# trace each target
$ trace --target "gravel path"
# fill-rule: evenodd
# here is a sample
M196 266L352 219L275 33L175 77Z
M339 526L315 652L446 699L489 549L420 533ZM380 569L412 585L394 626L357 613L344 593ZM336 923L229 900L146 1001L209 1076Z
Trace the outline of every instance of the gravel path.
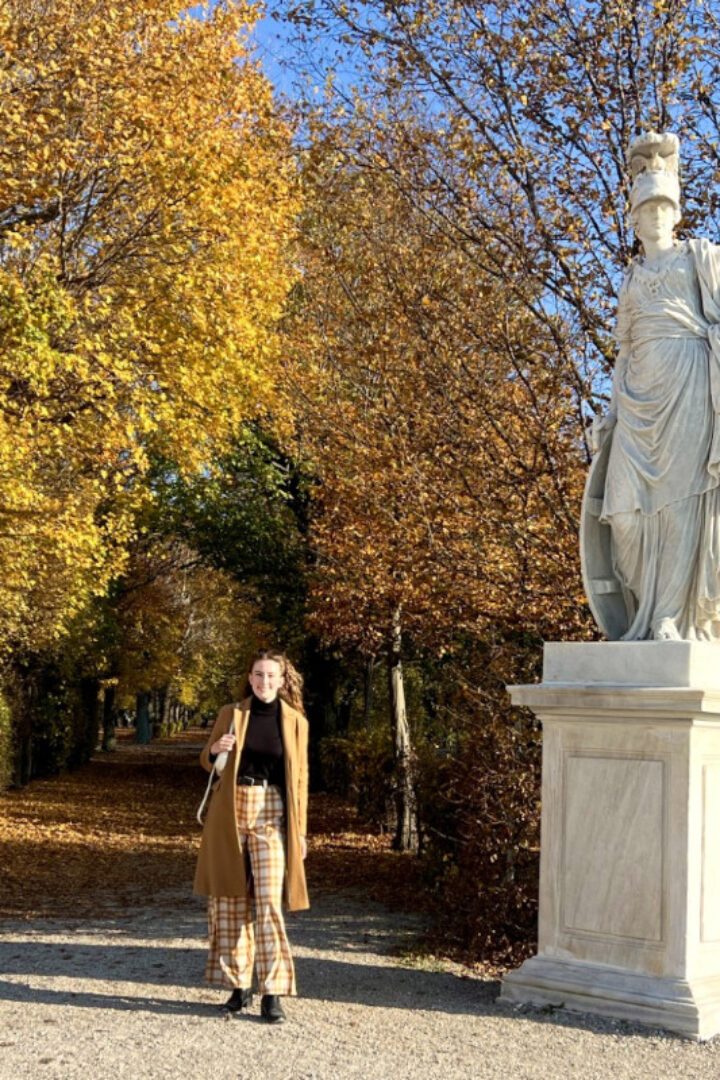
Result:
M166 1077L205 1080L480 1080L561 1080L623 1080L720 1077L720 1039L700 1045L658 1032L554 1010L517 1009L497 1002L498 983L469 976L459 965L407 963L398 957L412 944L417 920L342 896L316 896L311 911L287 917L302 997L286 1002L287 1024L272 1028L260 1021L257 1001L251 1013L226 1020L216 1014L224 993L201 986L204 957L204 909L200 900L166 894L154 906L112 919L5 922L0 935L0 1079L153 1080Z

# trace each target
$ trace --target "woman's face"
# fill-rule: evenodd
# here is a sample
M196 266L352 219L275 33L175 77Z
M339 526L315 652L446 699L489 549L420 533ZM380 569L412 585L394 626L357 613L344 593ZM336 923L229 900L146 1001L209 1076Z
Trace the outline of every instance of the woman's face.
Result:
M249 674L249 681L253 692L258 699L266 703L274 701L283 683L280 664L274 660L263 659L255 662Z
M671 240L676 221L676 208L669 200L662 198L648 200L634 211L633 218L635 233L643 243L650 242L656 243Z

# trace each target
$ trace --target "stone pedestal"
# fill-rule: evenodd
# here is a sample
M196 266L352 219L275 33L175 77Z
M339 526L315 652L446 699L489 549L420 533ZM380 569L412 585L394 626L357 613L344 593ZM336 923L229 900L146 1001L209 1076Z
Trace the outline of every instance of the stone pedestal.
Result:
M547 643L542 684L510 687L513 703L531 707L543 723L542 826L538 954L503 979L502 999L593 1012L662 1027L699 1040L720 1033L720 646L693 642Z

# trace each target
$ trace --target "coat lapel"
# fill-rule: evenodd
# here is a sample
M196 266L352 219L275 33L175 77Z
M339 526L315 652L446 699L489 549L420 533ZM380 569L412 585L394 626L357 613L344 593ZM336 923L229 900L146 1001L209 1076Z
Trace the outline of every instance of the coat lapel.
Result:
M286 767L286 779L289 788L289 782L293 772L293 766L295 751L294 726L294 720L285 702L280 698L281 720L281 730Z

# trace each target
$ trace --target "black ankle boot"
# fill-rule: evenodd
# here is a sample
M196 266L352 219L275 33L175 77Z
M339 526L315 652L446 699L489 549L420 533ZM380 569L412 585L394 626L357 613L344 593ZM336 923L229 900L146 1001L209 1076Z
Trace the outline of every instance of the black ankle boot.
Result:
M264 994L261 1000L261 1015L267 1022L275 1024L284 1022L286 1019L286 1015L283 1009L278 996L271 994Z
M252 1004L252 989L247 989L235 988L230 997L221 1007L222 1011L228 1013L235 1013L247 1008Z

